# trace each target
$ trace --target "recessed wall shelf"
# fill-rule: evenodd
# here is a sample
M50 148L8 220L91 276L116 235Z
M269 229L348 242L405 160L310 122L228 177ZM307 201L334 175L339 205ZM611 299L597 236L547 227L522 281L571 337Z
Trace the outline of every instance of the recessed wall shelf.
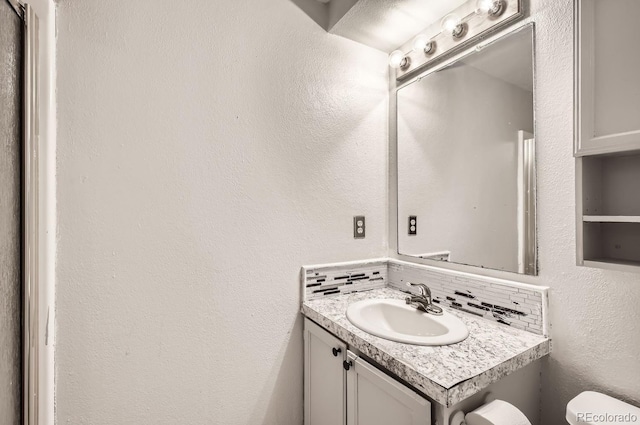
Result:
M578 265L623 270L633 270L640 271L636 266L640 266L640 154L636 152L629 152L625 154L585 156L577 160L577 205Z

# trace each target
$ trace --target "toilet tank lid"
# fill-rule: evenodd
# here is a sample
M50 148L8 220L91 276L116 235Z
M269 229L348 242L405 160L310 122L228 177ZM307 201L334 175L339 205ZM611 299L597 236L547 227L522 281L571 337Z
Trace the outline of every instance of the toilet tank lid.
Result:
M640 408L634 406L614 398L601 393L590 391L585 391L574 398L567 404L566 415L567 422L572 425L595 425L618 424L640 424Z

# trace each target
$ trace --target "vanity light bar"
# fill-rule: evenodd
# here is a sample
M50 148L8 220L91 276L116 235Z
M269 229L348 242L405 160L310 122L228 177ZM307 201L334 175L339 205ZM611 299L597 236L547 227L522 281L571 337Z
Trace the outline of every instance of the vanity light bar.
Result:
M497 30L524 17L522 3L526 0L468 0L468 1L444 17L440 23L433 24L418 35L390 54L389 59L389 66L396 70L396 80L402 80L448 56L470 45L481 37Z

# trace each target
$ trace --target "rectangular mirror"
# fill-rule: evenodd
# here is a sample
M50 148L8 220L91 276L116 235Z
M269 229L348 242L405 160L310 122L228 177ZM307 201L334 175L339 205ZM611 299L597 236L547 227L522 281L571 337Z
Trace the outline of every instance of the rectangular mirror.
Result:
M402 255L533 275L537 274L535 208L534 68L533 46L534 34L533 24L529 24L473 51L452 62L425 73L397 91L398 253Z

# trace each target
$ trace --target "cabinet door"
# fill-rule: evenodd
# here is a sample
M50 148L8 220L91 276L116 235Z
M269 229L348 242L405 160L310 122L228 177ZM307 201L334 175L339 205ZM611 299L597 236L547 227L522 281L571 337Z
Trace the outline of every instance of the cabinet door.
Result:
M640 42L640 26L636 24L640 11L640 0L576 0L576 7L576 77L575 98L576 128L575 155L579 156L640 149L640 81L637 77L640 73L640 56L637 49Z
M347 349L344 343L309 320L305 319L304 341L305 347L304 395L305 425L346 425L346 371L342 365L346 358Z
M348 360L352 365L347 373L347 425L431 425L431 409L430 402L349 351Z

